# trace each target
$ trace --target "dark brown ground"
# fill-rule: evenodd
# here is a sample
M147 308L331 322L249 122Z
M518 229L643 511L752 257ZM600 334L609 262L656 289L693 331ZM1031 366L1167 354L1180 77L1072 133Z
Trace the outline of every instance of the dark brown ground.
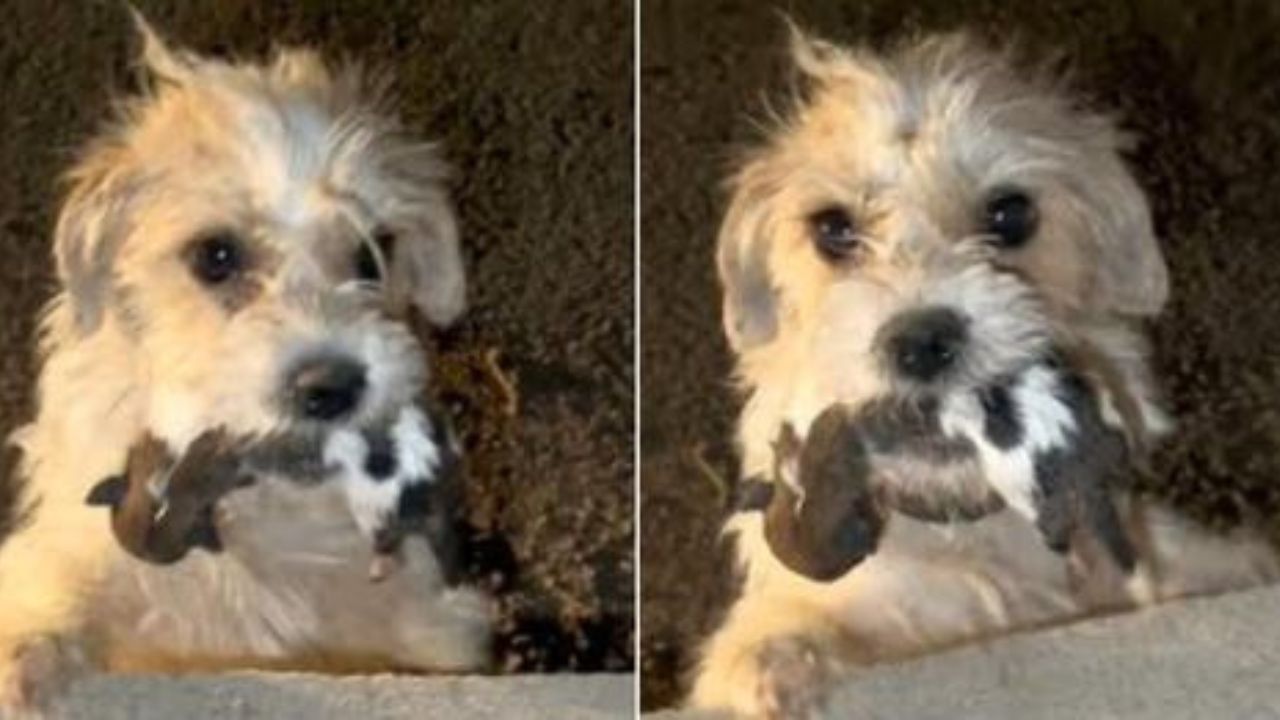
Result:
M1173 278L1173 302L1155 328L1158 370L1181 428L1160 456L1151 489L1215 523L1230 524L1249 514L1266 519L1280 538L1280 182L1280 4L1258 0L1003 0L798 0L781 4L801 25L835 40L880 42L906 32L969 26L998 41L1017 33L1031 46L1064 50L1079 63L1079 86L1103 106L1116 109L1142 140L1134 157L1140 179L1151 195ZM728 356L720 331L711 245L725 196L718 187L735 149L754 138L748 116L763 117L764 99L786 90L785 30L774 7L752 0L645 0L642 6L642 548L641 661L644 705L650 709L676 699L695 644L715 625L732 593L723 551L715 539L736 467L728 441L737 402L727 389Z
M438 366L447 401L464 435L472 468L470 487L473 570L498 586L502 606L501 661L507 670L627 670L633 664L633 418L632 11L628 3L579 0L553 3L300 0L295 2L136 0L162 34L203 51L258 55L277 43L318 45L331 56L343 54L395 70L407 125L441 141L460 172L456 190L472 291L472 308L462 326L438 343ZM0 6L0 347L0 429L6 432L29 417L34 364L31 352L32 315L52 291L47 242L60 193L56 180L76 148L107 114L109 92L131 86L130 60L138 48L123 3L112 0L5 0ZM4 516L9 485L0 482L0 519ZM516 396L501 390L500 373L514 384ZM503 410L514 399L514 417Z

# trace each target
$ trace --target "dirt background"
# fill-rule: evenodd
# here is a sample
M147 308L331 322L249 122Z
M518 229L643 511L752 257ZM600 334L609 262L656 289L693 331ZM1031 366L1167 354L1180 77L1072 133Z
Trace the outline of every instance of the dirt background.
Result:
M725 383L730 363L719 325L719 297L713 267L713 237L725 199L720 183L736 150L757 137L749 119L764 116L764 97L782 97L788 78L781 8L810 30L840 41L878 44L906 33L966 26L998 42L1017 36L1033 48L1065 50L1078 66L1078 87L1099 106L1115 109L1141 140L1132 161L1149 194L1172 273L1173 301L1154 328L1158 371L1180 429L1163 450L1148 489L1223 527L1250 516L1261 518L1280 539L1280 199L1280 52L1280 3L1243 0L865 0L762 3L751 0L644 0L641 20L642 134L642 384L641 533L643 574L641 640L642 702L649 709L677 699L696 644L716 624L733 592L723 548L715 539L736 472L730 440L737 403Z
M629 3L573 0L548 4L511 0L481 2L296 0L292 2L137 0L136 4L168 39L210 53L261 56L276 43L315 45L331 57L352 57L394 70L403 120L423 136L441 139L458 172L456 193L471 287L471 309L462 325L434 343L441 390L462 432L470 463L470 573L495 589L501 602L500 665L508 671L627 670L633 665L633 171L633 12ZM29 419L35 366L31 350L34 312L52 294L48 242L61 190L57 181L76 148L108 115L110 94L133 86L132 61L138 46L122 1L110 0L4 0L0 7L0 323L0 431ZM12 494L12 482L0 483L0 518Z

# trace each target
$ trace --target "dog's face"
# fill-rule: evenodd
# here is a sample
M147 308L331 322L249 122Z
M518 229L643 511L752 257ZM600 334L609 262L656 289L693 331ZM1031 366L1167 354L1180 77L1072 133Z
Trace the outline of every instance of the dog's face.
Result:
M748 384L763 385L783 376L810 384L814 410L834 400L855 403L886 394L941 393L952 387L980 385L1039 358L1048 343L1100 318L1153 315L1164 302L1168 282L1143 195L1117 155L1123 139L1106 119L1076 107L1047 80L1018 78L1005 59L956 36L934 39L877 59L797 36L795 57L809 87L797 110L741 171L719 241L719 267L725 291L724 323Z
M152 426L171 437L188 437L215 422L238 431L263 433L340 423L364 424L393 410L421 387L423 354L402 319L410 304L439 326L454 320L464 308L464 283L454 221L443 186L444 168L431 146L408 140L378 106L376 92L354 68L333 73L308 51L284 51L269 65L236 65L168 50L145 28L151 90L127 108L124 123L96 143L72 174L73 188L58 224L55 256L79 340L114 331L135 348L137 384L148 389Z

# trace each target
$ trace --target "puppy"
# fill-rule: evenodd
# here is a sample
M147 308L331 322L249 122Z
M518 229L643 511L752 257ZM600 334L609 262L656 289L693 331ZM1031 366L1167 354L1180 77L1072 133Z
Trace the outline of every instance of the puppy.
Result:
M294 463L289 474L269 473L222 498L217 514L222 553L191 553L180 563L162 567L136 560L114 541L107 514L84 503L92 485L124 468L127 450L148 431L179 456L206 430L221 427L233 436L286 438L307 458L335 431L385 427L418 397L426 378L424 355L404 319L411 308L441 327L463 312L465 282L453 215L444 186L447 171L435 147L411 139L389 114L382 86L352 66L333 70L309 50L285 50L265 64L236 64L170 49L140 19L149 89L125 105L119 121L91 144L70 175L71 189L59 216L53 246L60 288L43 317L37 416L16 434L31 520L0 548L0 715L43 707L64 680L84 665L112 670L260 667L360 670L389 669L467 671L487 665L491 604L475 589L449 587L427 542L410 536L399 571L379 584L367 582L372 548L354 519L343 483L323 481L323 463Z
M419 408L410 406L402 410L388 426L367 429L362 432L343 429L333 433L323 449L323 457L346 492L357 525L374 544L375 557L369 573L372 580L381 582L400 564L405 540L414 533L428 538L449 581L456 566L455 548L451 522L455 510L459 448L439 419L433 420Z
M122 546L137 558L159 564L169 564L181 561L193 547L219 553L223 549L216 528L215 508L218 501L227 493L252 483L252 477L245 474L234 444L223 430L205 432L193 442L181 458L175 458L164 444L148 434L128 449L124 473L107 478L93 487L85 500L89 505L110 507L112 531Z
M91 489L87 503L111 508L112 528L118 542L134 556L160 565L181 561L194 548L221 553L216 507L226 494L251 484L256 474L294 475L318 460L300 455L288 438L257 439L232 439L221 429L203 433L176 459L165 445L148 434L128 450L125 472L102 481ZM399 564L401 548L410 532L426 536L445 570L456 570L452 521L457 508L456 485L458 447L438 417L434 422L420 408L409 406L402 409L390 426L361 429L335 428L317 451L324 466L322 482L338 482L345 491L356 526L372 541L375 554L369 578L380 582Z
M769 477L777 438L789 424L803 442L814 419L833 404L856 410L883 397L944 399L989 386L1059 346L1077 349L1082 373L1099 379L1099 416L1135 443L1150 443L1169 428L1149 375L1141 321L1160 312L1169 284L1145 197L1119 157L1127 142L1108 118L1081 107L1048 73L1015 73L1012 58L955 35L912 42L879 57L794 34L793 56L807 86L796 107L738 171L717 246L725 328L747 399L738 428L745 477ZM1046 546L1034 525L1012 508L960 523L926 522L896 513L889 517L874 553L834 582L816 582L786 569L767 548L761 512L740 512L727 523L745 579L743 594L705 648L690 697L693 706L728 708L751 717L821 717L832 683L858 665L905 657L967 640L1142 602L1245 585L1276 576L1276 559L1253 538L1213 538L1167 510L1135 502L1123 517L1136 546L1137 566L1130 581L1098 583ZM894 479L917 496L935 494L963 507L982 507L991 485L970 473L930 473L926 462L919 472Z
M803 445L788 424L776 446L777 468L767 503L756 506L766 511L764 534L774 555L793 571L816 580L831 581L841 577L876 548L890 509L921 520L941 522L978 519L1009 506L1038 527L1048 548L1060 553L1079 551L1080 542L1093 541L1107 551L1107 558L1124 576L1134 571L1134 551L1110 491L1124 486L1129 460L1122 434L1102 421L1088 383L1050 356L973 393L953 393L945 398L924 397L912 403L889 397L864 404L855 414L842 405L832 405L813 420ZM985 495L978 488L949 498L943 476L966 477L990 487Z

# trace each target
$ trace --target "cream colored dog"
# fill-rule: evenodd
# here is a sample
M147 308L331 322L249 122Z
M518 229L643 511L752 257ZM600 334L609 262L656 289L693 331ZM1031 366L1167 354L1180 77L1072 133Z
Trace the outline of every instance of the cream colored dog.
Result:
M487 664L490 604L478 591L446 587L439 564L424 540L411 539L403 569L379 585L367 580L373 545L359 531L341 484L269 475L223 499L220 554L197 552L173 567L149 566L123 553L110 534L108 514L84 503L91 485L123 470L126 450L148 429L179 449L207 428L311 442L338 428L359 429L392 417L415 398L425 379L423 353L402 319L410 304L438 326L452 322L464 309L464 280L455 222L443 183L447 171L434 147L410 140L387 113L379 87L353 67L332 72L311 51L285 50L266 65L233 64L168 49L142 23L150 89L125 106L121 120L92 144L71 174L72 188L58 221L54 249L61 289L44 316L37 418L17 433L31 514L27 525L0 545L0 709L39 711L73 672L86 667L171 670L257 666L286 668L471 670Z
M835 402L857 407L882 396L938 396L979 387L1034 362L1049 345L1071 347L1101 391L1105 419L1141 447L1168 429L1149 375L1140 323L1160 310L1168 293L1167 275L1143 194L1118 155L1126 141L1107 118L1078 106L1047 73L1015 74L1011 58L957 36L927 39L878 57L795 35L794 58L808 85L805 97L740 170L718 243L725 326L747 397L739 434L745 476L771 477L775 442L788 422L802 435L812 420ZM743 511L728 522L745 576L745 592L706 647L690 700L694 706L730 708L746 716L810 717L823 715L824 698L840 674L857 665L909 656L967 640L1139 603L1257 583L1276 574L1275 557L1254 539L1213 537L1164 509L1134 501L1127 518L1142 557L1132 580L1106 583L1046 548L1033 524L1008 509L971 524L928 523L894 514L876 553L834 583L813 582L788 571L771 554L762 537L762 514ZM923 477L916 492L964 493L965 477Z

